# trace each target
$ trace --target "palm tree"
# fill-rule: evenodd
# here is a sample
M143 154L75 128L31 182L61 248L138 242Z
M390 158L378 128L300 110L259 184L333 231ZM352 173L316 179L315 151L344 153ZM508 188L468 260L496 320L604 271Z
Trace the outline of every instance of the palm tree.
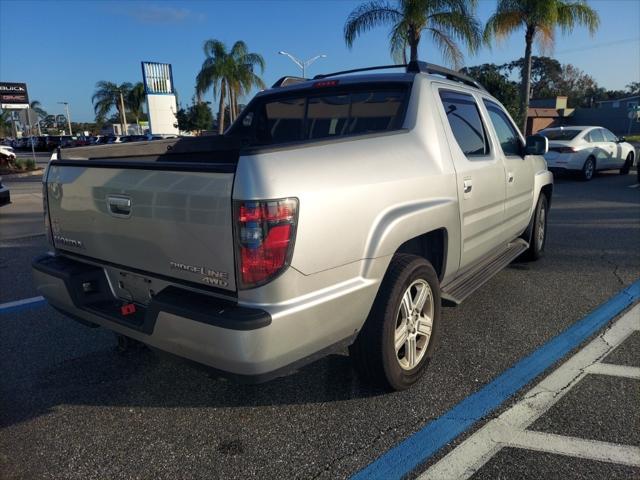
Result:
M577 25L586 25L593 36L599 24L599 15L587 5L585 0L568 1L564 0L498 0L496 12L489 19L485 27L484 38L487 44L492 37L503 38L521 28L525 30L525 48L524 67L522 72L521 97L521 112L524 118L523 131L526 132L527 118L527 112L529 103L532 50L533 41L537 40L542 46L551 48L554 43L556 27L560 27L564 33L568 33Z
M249 52L245 43L241 41L236 41L229 52L226 45L218 40L212 39L206 41L204 45L204 51L206 58L196 78L196 95L199 101L207 90L212 89L214 98L219 96L218 129L219 134L224 133L224 122L226 106L226 98L229 97L229 115L232 122L237 115L237 103L238 97L248 93L253 87L264 88L264 81L253 71L256 66L263 72L265 64L262 55Z
M94 106L94 110L98 122L103 121L111 109L115 107L119 114L121 121L123 134L126 134L127 127L126 114L124 103L124 98L128 97L129 93L133 87L131 83L125 82L119 85L115 83L107 81L100 81L96 83L96 89L92 97L92 101Z
M233 78L229 80L230 92L230 107L231 121L235 120L239 114L238 108L238 98L248 94L254 86L261 89L267 88L261 78L254 71L256 66L260 69L260 73L264 72L265 64L264 60L261 55L249 52L245 43L241 41L235 43L230 53L233 60L234 71Z
M40 118L45 118L48 114L42 107L41 102L37 101L39 100L35 100L30 103L30 109L34 111Z
M40 136L42 135L40 123L40 120L45 118L48 114L42 107L41 102L37 101L39 100L35 100L30 103L30 109L34 111L36 114L38 118L37 119L37 123L38 135Z
M14 135L13 121L13 117L12 110L5 109L0 112L0 135L5 136L12 136ZM7 132L12 132L8 135Z
M143 107L145 100L146 95L143 83L138 81L131 89L128 93L125 99L125 106L134 117L138 126L139 124L139 120L143 113Z
M406 47L410 47L410 61L418 61L418 48L423 31L428 33L436 45L440 48L445 59L457 68L461 66L463 58L462 52L455 41L462 41L471 52L475 52L481 43L481 29L474 13L478 0L397 0L393 3L383 0L373 0L359 6L351 12L344 26L344 39L350 49L356 37L377 26L387 25L391 27L390 37L391 51L393 58L406 58Z
M635 81L626 85L626 90L627 88L628 93L635 94L640 94L640 83L639 81Z

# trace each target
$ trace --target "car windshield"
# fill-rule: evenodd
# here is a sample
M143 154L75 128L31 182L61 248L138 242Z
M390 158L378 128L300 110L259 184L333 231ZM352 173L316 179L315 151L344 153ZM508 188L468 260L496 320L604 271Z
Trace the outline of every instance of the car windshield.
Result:
M559 129L557 130L544 130L540 132L543 135L549 139L547 140L571 140L575 138L582 130L570 129Z

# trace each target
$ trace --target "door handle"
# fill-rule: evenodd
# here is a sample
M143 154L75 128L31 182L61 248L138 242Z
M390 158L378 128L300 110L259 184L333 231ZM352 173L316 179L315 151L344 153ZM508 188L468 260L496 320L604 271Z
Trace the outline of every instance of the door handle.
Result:
M111 195L107 197L107 202L110 213L115 216L122 217L129 217L131 214L131 199L126 196L121 196Z
M469 194L472 190L472 181L469 179L463 181L463 193L465 194Z
M508 179L508 183L513 183L514 179L514 176L512 172L508 172L508 176L507 174Z

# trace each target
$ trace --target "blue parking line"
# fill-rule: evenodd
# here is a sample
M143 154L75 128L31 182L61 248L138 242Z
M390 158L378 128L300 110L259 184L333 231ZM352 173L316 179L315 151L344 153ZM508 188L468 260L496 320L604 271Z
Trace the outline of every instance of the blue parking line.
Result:
M38 297L34 297L0 304L0 314L4 314L11 313L22 310L32 308L38 307L46 304L46 300L43 297L39 296Z
M502 403L575 348L606 325L609 321L640 299L640 279L612 298L507 370L477 392L467 397L443 415L431 422L390 450L352 477L353 480L374 479L388 480L401 478L425 462L443 447L484 417L499 407Z

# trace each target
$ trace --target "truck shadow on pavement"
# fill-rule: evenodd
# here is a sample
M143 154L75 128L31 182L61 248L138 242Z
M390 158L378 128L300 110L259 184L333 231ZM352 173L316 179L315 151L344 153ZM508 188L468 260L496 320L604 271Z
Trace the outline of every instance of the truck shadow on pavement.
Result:
M244 384L222 378L210 369L142 346L122 352L117 351L115 338L110 346L94 338L100 350L84 354L38 370L13 386L10 393L0 387L3 406L0 413L0 427L4 427L46 414L59 405L88 405L165 408L178 407L243 407L321 403L375 396L387 392L362 384L352 369L347 355L334 354L306 366L290 375L259 384ZM56 322L70 322L60 317Z

